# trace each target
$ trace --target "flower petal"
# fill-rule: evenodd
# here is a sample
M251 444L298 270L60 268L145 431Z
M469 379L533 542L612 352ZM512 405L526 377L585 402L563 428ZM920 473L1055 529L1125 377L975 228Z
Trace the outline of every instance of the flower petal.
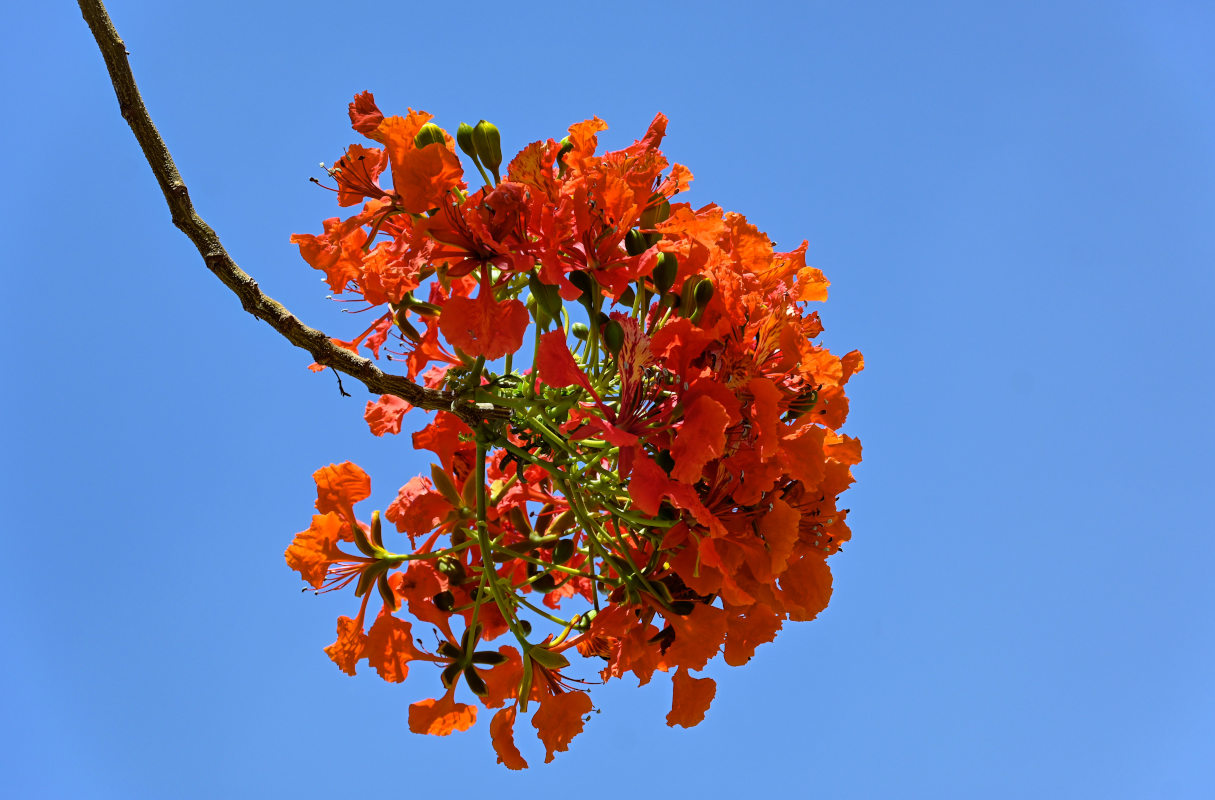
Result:
M524 759L514 741L514 725L517 713L515 706L509 706L499 711L492 719L490 729L492 743L497 755L497 761L512 770L520 770L528 767L528 763Z
M672 676L673 694L672 710L666 717L667 726L679 725L685 728L693 727L702 721L715 696L716 684L712 678L693 678L686 669L681 668Z
M356 674L356 664L362 658L366 646L367 638L363 631L362 615L355 620L345 616L338 617L337 640L323 649L327 655L345 673L352 676Z
M573 738L583 730L584 724L583 716L592 710L592 701L587 693L579 691L572 691L559 694L550 695L542 700L532 719L532 725L537 729L539 737L546 747L546 763L553 761L555 752L565 752Z
M313 476L317 486L318 496L315 507L323 514L349 509L358 502L370 496L370 478L360 467L348 461L339 465L331 464L316 471Z
M440 699L428 699L412 704L409 709L408 720L409 728L413 733L441 736L449 735L455 731L463 731L469 729L476 721L477 707L454 702L454 687Z
M365 643L365 651L368 662L385 681L398 683L404 681L408 674L408 662L424 656L413 643L410 624L396 617L385 609L377 618L367 635Z

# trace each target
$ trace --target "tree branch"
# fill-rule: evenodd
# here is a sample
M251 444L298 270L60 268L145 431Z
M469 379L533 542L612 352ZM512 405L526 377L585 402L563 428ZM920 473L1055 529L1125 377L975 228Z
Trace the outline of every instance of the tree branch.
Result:
M127 52L101 0L78 0L79 6L104 58L123 117L131 128L162 190L174 223L194 244L209 269L238 296L244 309L257 318L267 323L293 344L309 352L316 362L348 375L363 383L372 393L396 396L419 408L431 410L450 410L474 427L492 414L465 400L457 400L452 394L422 387L402 376L382 372L372 361L334 344L324 332L307 326L281 304L261 291L256 281L238 266L223 246L215 232L198 214L191 203L187 187L180 175L169 151L148 113L137 88L127 57Z

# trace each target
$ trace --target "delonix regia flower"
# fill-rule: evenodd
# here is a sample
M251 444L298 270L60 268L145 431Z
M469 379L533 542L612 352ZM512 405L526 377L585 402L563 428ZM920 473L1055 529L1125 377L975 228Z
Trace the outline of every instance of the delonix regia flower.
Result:
M349 105L352 126L377 146L352 145L328 172L342 207L362 206L352 217L325 220L322 233L292 236L307 263L324 272L331 290L370 310L375 322L342 347L405 364L409 377L487 411L477 426L441 410L411 441L437 457L428 476L411 477L382 516L400 535L386 536L379 511L361 523L354 507L370 496L370 477L349 461L317 471L318 514L287 550L287 562L318 590L354 589L359 612L338 621L338 638L325 652L346 673L364 660L387 681L404 681L412 661L433 663L435 699L415 701L407 715L413 732L445 735L474 725L478 705L497 710L489 729L500 762L515 770L528 766L513 739L516 719L528 711L550 762L584 727L592 683L633 674L644 685L657 671L672 672L673 700L667 724L689 727L702 721L716 691L712 679L692 676L720 653L728 665L741 666L788 621L812 620L829 603L832 577L826 561L851 535L838 501L862 455L858 440L839 433L849 410L843 386L864 364L855 350L839 358L813 342L823 329L810 304L826 301L828 280L805 262L806 244L784 253L740 214L677 202L693 175L659 151L668 120L659 114L641 139L619 151L596 155L600 119L576 123L564 139L530 143L502 170L498 129L484 121L446 134L423 111L384 117L368 92ZM409 404L387 394L366 406L365 419L376 436L399 433ZM485 185L473 190L467 185L458 150L471 160ZM366 613L373 596L381 609L367 628ZM434 647L414 635L420 627L433 630ZM521 349L533 353L530 367L514 361Z

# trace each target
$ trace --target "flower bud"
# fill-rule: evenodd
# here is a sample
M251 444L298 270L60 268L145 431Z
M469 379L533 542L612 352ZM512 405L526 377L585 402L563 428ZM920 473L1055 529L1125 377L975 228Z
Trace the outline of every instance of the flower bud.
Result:
M658 224L670 217L670 203L666 198L659 194L651 198L652 203L657 198L661 198L657 203L645 209L640 217L639 224L641 228L651 230ZM655 245L662 238L662 234L655 232L646 232L644 236L647 247Z
M694 601L681 600L670 603L669 608L672 613L679 616L686 616L692 613L695 607Z
M585 341L589 335L589 329L587 325L580 322L576 322L571 327L571 331L576 339Z
M572 539L560 539L557 543L553 550L552 560L554 564L563 564L569 561L575 553L575 546Z
M605 349L609 352L614 355L618 354L623 345L624 335L624 331L622 326L616 319L609 319L607 323L602 327L601 332Z
M624 241L627 253L631 256L636 256L644 252L649 248L649 244L644 233L636 229L630 229L626 235Z
M474 127L461 121L457 131L456 138L459 148L477 164L480 165L473 138Z
M437 568L440 573L448 577L449 581L456 585L460 585L464 583L466 579L466 574L464 566L461 560L453 555L449 554L440 557L437 561Z
M650 198L650 205L641 213L639 225L642 229L653 229L658 224L667 220L671 212L670 202L664 195L657 193Z
M666 472L669 473L675 466L673 457L669 450L664 449L655 454L654 458L654 462Z
M627 307L633 306L636 298L636 290L630 285L625 290L618 299L619 303Z
M562 303L558 287L548 284L540 280L539 276L534 273L528 278L528 285L531 296L535 297L538 305L551 317L556 317L561 313Z
M695 324L699 324L706 307L714 292L714 286L711 279L705 278L698 282L694 290L693 296L695 308L690 315L690 320Z
M472 139L477 153L482 163L495 174L495 178L499 178L498 170L502 160L499 130L492 123L482 120L473 128Z
M414 143L419 149L435 143L442 145L446 143L445 133L442 129L432 123L425 123L415 136Z
M531 582L532 590L545 594L552 591L556 585L556 581L551 572L546 572Z
M449 591L444 591L435 595L432 599L435 606L442 612L450 612L454 607L454 595Z
M586 271L577 270L570 273L568 276L569 281L583 293L580 299L585 305L592 291L592 280L590 275Z
M696 290L703 277L698 274L689 277L684 283L680 295L680 302L679 307L681 316L690 317L694 314L697 308L696 297Z
M528 296L525 304L527 309L541 329L547 329L553 318L541 307L537 304L537 296L533 294Z
M658 254L657 263L652 273L656 289L660 293L666 292L673 286L678 270L678 260L676 254L663 252Z

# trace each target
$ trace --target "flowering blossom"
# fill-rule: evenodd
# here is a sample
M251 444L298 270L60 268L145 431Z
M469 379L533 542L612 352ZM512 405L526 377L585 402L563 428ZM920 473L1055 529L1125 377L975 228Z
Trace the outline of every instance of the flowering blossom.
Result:
M849 411L844 386L864 365L858 351L837 357L813 342L823 329L810 304L826 301L828 281L805 261L806 244L784 253L740 214L677 201L693 179L687 168L667 161L660 149L668 120L659 114L642 137L625 149L597 155L597 134L607 126L598 118L572 125L566 138L528 144L503 171L497 129L483 121L448 135L422 111L386 117L366 92L349 105L351 124L371 143L351 145L329 171L341 207L362 206L350 217L325 220L321 233L292 236L306 262L324 273L330 288L372 308L373 324L344 346L406 363L408 376L460 399L505 410L475 426L441 410L411 443L436 455L431 473L408 480L385 511L361 523L354 507L370 496L370 478L352 463L319 469L317 515L286 551L288 564L318 591L354 588L359 611L338 621L338 638L325 652L349 675L365 660L385 681L404 682L413 661L435 664L437 697L414 702L407 717L412 732L446 735L474 725L478 705L497 710L489 726L498 761L515 770L528 766L514 739L516 719L529 712L549 762L582 730L592 705L588 686L631 673L644 685L658 672L672 673L673 699L667 724L690 727L703 719L717 691L711 678L694 676L719 654L733 667L744 664L789 621L811 620L827 606L832 588L827 560L850 536L846 511L837 505L862 454L859 441L839 432ZM386 395L367 405L366 419L374 435L398 434L409 404ZM486 185L470 190L457 149L471 160ZM513 361L527 342L535 356L529 370ZM413 637L420 626L434 630L434 648ZM367 610L374 594L381 608L368 627ZM401 535L390 550L384 520Z

